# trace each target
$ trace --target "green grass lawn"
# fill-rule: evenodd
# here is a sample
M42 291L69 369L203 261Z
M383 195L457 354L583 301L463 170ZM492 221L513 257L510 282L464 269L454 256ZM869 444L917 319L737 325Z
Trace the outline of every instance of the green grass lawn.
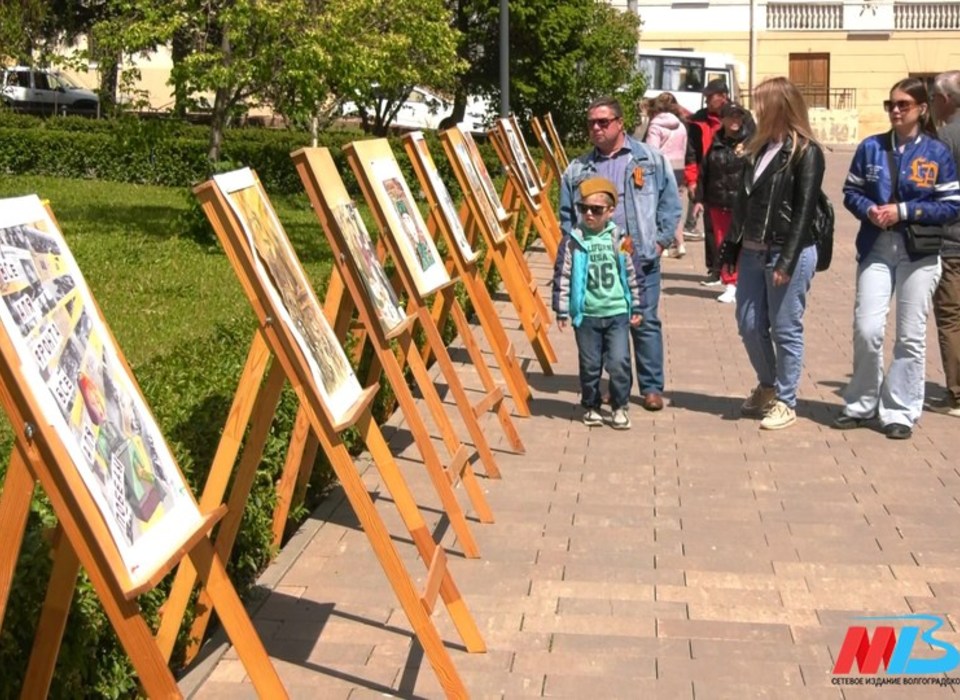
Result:
M206 245L181 234L192 195L187 190L99 181L86 181L44 177L21 177L0 179L0 198L35 193L48 200L83 274L132 367L164 354L208 334L217 323L248 317L253 324L253 314L226 256L217 244ZM330 253L324 234L304 195L272 198L276 210L318 293L325 288L331 265Z

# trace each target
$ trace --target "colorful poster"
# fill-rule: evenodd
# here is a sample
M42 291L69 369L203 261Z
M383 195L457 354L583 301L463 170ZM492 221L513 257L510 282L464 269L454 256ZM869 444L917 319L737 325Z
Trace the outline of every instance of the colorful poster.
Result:
M511 215L505 210L477 146L470 132L465 129L457 127L466 146L471 160L482 185L482 190L486 195L492 208L500 221L507 221Z
M501 118L499 122L502 132L505 136L513 160L518 168L521 179L525 188L532 198L536 198L540 194L541 184L538 175L535 171L533 160L521 135L516 128L513 120Z
M421 132L414 132L411 136L421 165L429 180L436 196L442 213L446 220L464 260L470 262L477 258L477 254L472 248L467 238L452 198L445 184L441 178L429 151L429 147Z
M394 290L377 255L366 227L355 205L351 202L333 206L333 214L342 235L345 241L368 296L372 303L384 333L388 334L405 320L405 314L399 303Z
M477 171L467 145L462 138L457 138L458 130L453 130L454 135L451 139L457 159L468 181L475 202L490 234L496 242L502 242L506 237L506 233L501 222L484 191L480 176Z
M410 273L419 294L424 297L448 283L450 279L425 223L395 159L391 157L371 161L369 171L374 192L387 219L388 227Z
M151 577L195 533L203 518L153 418L125 368L109 332L100 317L88 287L60 231L36 196L0 200L0 321L18 357L5 359L17 363L44 415L35 417L53 427L73 462L49 467L77 470L108 529L134 587Z
M244 169L213 176L214 181L224 194L232 209L241 222L248 245L253 253L258 279L270 298L276 311L293 335L305 358L317 389L334 423L339 422L360 397L362 389L343 350L324 315L313 290L266 195L250 170Z

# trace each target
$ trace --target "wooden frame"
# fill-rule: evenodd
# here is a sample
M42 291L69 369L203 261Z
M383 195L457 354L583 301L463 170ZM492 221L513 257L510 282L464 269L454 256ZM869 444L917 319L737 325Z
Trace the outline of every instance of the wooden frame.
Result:
M376 178L384 171L400 170L387 139L352 142L344 146L344 151L377 221L383 241L396 265L397 273L407 297L408 305L417 316L421 328L447 382L460 413L488 476L499 479L500 471L477 417L489 410L494 410L509 441L517 448L522 446L503 401L503 391L494 385L476 404L472 404L454 367L439 330L427 304L418 290L408 265L398 248L397 239L403 234L391 227L385 192ZM489 372L481 353L471 355L479 372ZM452 282L440 293L453 295ZM473 336L469 324L465 324L461 332ZM386 162L393 165L388 169L381 168Z
M532 117L531 122L531 127L543 153L543 158L538 172L544 185L544 189L549 195L553 182L560 183L564 170L559 163L554 144L547 131L538 117Z
M485 241L489 260L495 265L504 283L509 297L517 312L520 323L544 374L553 375L552 364L558 360L547 333L550 315L538 291L538 283L534 278L514 235L504 233L499 224L484 213L489 207L483 200L485 194L473 185L479 178L470 172L474 163L464 156L466 148L463 133L457 126L440 133L441 142L464 194L465 204L462 208L463 224L469 235L476 236L478 231Z
M375 353L378 367L386 374L442 504L466 556L479 557L479 549L451 488L461 479L480 522L493 522L493 515L469 461L469 451L459 440L413 339L412 328L417 316L407 316L403 324L388 334L378 321L374 300L348 239L350 235L367 237L366 229L350 232L341 212L353 205L328 149L307 147L290 154L334 255L335 268L328 286L332 294L340 295L336 327L345 328L342 319L351 317L356 309ZM449 467L443 466L403 372L401 363L390 345L391 340L397 341L401 355L410 367L418 387L439 427L452 461ZM341 296L343 288L349 292L349 298Z
M476 256L466 256L464 248L470 245L447 188L437 173L428 145L420 131L403 136L404 145L428 202L430 214L429 223L433 229L441 232L447 244L449 264L457 270L457 276L465 288L512 397L518 413L525 417L530 415L529 402L532 394L510 341L497 314L478 265ZM454 311L459 330L466 318L453 295L441 295L435 302L432 314L438 326L442 327L449 313ZM468 343L468 335L461 330L461 335Z
M560 169L561 173L566 170L570 162L564 147L563 143L560 139L553 120L552 114L548 112L543 117L543 122L554 148L553 151Z
M341 421L334 423L314 383L314 378L298 344L286 324L277 322L280 317L273 298L263 290L256 272L254 255L242 230L243 225L219 188L211 181L194 189L202 206L224 248L257 317L263 339L278 366L276 373L291 383L311 431L326 454L388 580L445 692L452 697L464 697L467 692L430 617L437 595L441 596L468 651L485 652L483 640L453 581L442 549L436 546L379 428L371 417L371 403L378 387L374 384L363 389L361 397ZM375 464L400 513L408 532L428 566L426 584L423 594L417 590L338 432L350 425L355 428L371 453ZM311 291L312 303L319 305Z
M15 443L0 500L0 519L5 537L14 544L0 550L0 614L5 611L34 486L38 481L49 498L59 521L54 540L54 564L22 692L24 697L44 697L48 692L80 567L86 571L116 633L135 668L146 695L153 697L176 697L180 695L165 656L139 611L136 596L155 587L170 570L187 560L199 572L226 631L260 696L286 697L286 692L207 534L226 513L223 506L201 511L188 490L187 495L201 517L161 564L132 579L104 515L79 471L91 466L78 463L57 426L58 416L50 411L50 396L39 395L33 388L30 370L8 332L0 332L0 400L15 430ZM114 375L125 379L135 401L147 404L99 308L90 294L48 209L44 234L57 241L59 262L45 263L45 269L60 280L72 275L73 289L81 290L73 303L93 320L88 340L101 329L105 335L96 337L105 357L120 363ZM79 379L70 400L77 400L82 392L87 411L98 410L80 384ZM176 471L166 476L154 471L154 478L169 483L174 476L184 480L175 461L164 466ZM140 430L155 429L155 421L148 410L138 415ZM39 208L39 201L35 197L18 199L10 208ZM58 352L64 352L71 333L66 333ZM4 284L3 296L12 295L11 288ZM156 450L169 450L165 445L151 445ZM143 473L145 464L133 467Z

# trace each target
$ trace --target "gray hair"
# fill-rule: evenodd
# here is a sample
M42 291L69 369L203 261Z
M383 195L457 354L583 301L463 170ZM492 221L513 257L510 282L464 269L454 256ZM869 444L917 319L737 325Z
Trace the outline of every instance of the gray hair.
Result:
M960 108L960 70L953 70L940 73L934 78L933 85L934 91L945 96L951 104Z

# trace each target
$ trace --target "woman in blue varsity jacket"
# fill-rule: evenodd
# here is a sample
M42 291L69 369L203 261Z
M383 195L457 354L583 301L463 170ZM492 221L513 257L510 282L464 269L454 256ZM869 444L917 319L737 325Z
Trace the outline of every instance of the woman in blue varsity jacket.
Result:
M843 394L845 408L832 424L837 429L857 428L877 416L888 439L908 439L921 415L924 397L926 320L940 275L939 242L935 227L955 220L960 212L960 186L957 181L957 169L949 148L937 139L929 108L927 88L921 79L907 78L895 84L883 106L890 116L891 131L866 138L855 152L844 186L844 206L861 221L856 241L858 264L854 324L854 373ZM896 328L892 362L884 375L883 344L890 299L896 293Z

